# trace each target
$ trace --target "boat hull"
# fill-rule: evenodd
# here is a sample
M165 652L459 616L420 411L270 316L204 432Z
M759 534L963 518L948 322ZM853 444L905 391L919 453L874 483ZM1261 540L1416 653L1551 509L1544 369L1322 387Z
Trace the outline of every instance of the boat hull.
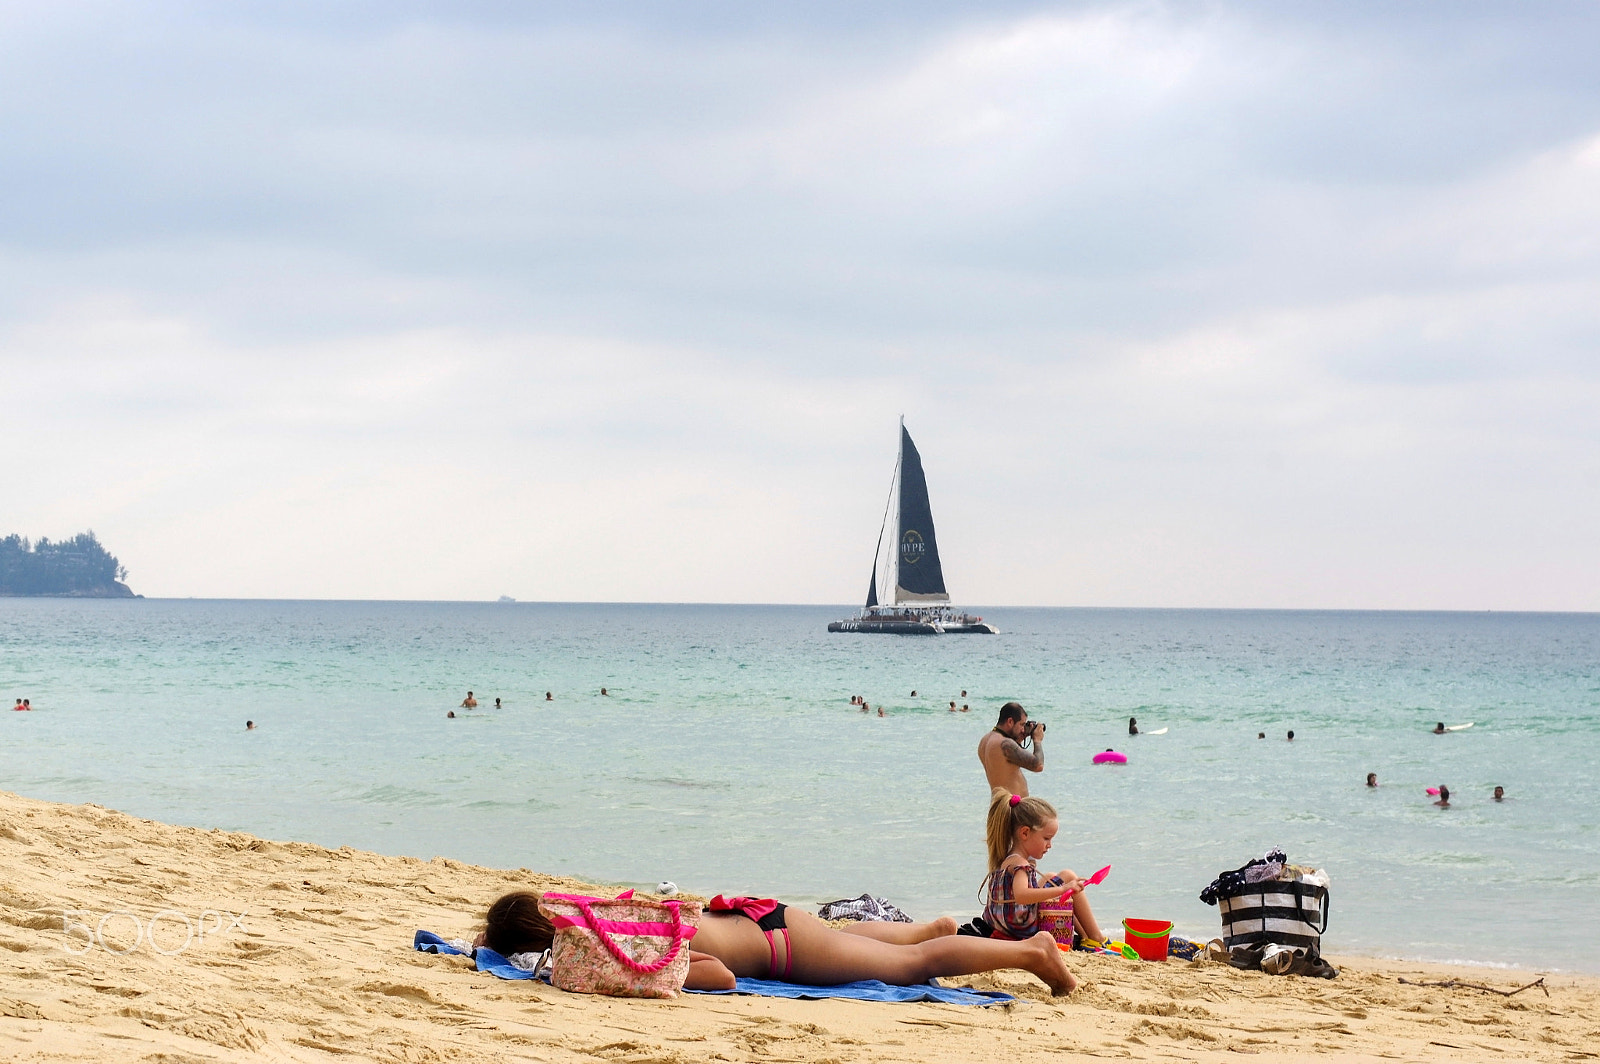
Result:
M940 627L926 622L893 620L876 618L864 618L831 622L828 626L829 633L846 632L868 634L922 635L934 635L941 634Z
M848 619L829 623L827 630L832 633L888 634L901 635L980 634L996 635L998 631L994 626L980 621L960 623L938 623L920 620L891 618L868 617Z

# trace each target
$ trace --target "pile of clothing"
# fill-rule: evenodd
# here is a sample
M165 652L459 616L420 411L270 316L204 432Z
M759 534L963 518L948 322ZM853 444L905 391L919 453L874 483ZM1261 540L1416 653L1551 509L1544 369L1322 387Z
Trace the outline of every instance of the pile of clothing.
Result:
M818 914L821 919L830 921L841 920L894 922L912 923L912 918L884 898L864 894L856 898L834 901L821 905Z
M1200 900L1209 905L1216 905L1219 899L1235 896L1247 885L1280 878L1287 863L1286 854L1280 848L1271 850L1261 858L1252 859L1238 869L1223 872L1200 893Z

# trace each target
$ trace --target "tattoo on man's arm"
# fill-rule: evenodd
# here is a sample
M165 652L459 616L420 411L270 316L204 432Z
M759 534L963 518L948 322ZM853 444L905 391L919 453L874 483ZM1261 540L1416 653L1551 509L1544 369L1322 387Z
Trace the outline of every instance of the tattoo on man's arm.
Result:
M1036 750L1031 752L1023 749L1016 741L1008 738L1003 741L1002 751L1007 761L1025 769L1033 771L1043 770L1043 755Z

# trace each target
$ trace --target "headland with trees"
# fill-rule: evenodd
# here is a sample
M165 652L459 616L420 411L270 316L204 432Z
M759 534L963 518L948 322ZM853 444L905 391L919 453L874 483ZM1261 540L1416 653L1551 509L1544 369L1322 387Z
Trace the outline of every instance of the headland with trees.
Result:
M42 537L33 543L14 533L0 540L0 596L139 597L126 585L127 570L97 539L91 530L57 542Z

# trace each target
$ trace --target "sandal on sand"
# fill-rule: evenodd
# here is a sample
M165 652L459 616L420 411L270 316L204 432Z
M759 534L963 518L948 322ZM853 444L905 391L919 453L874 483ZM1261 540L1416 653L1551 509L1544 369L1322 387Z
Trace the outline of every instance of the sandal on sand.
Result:
M1277 944L1272 944L1265 949L1260 959L1260 969L1266 973L1276 975L1287 974L1297 957L1297 953L1293 948Z

